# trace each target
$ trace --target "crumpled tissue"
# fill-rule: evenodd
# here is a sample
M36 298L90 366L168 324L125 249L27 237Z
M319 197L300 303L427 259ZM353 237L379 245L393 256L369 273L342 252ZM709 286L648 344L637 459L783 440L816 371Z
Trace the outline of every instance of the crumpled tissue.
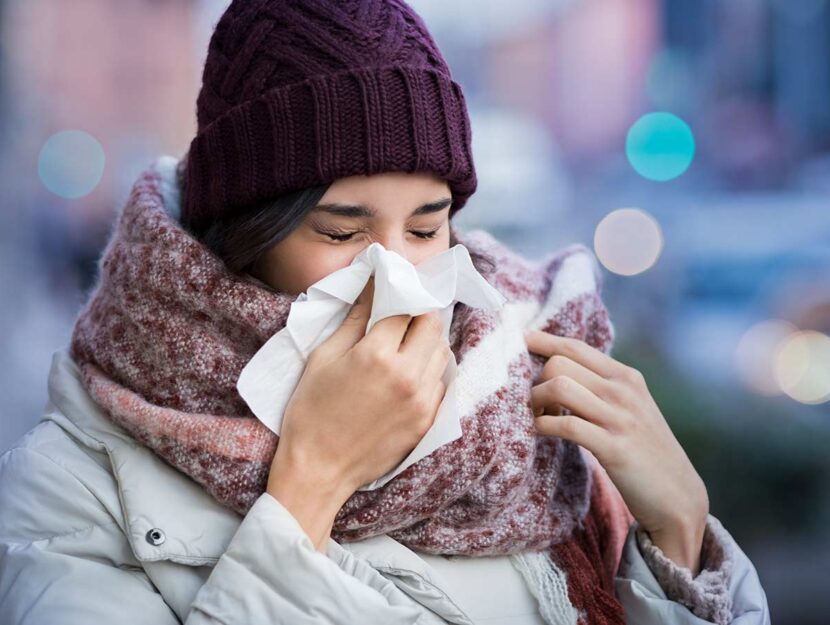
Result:
M374 292L371 312L366 330L367 334L377 322L389 316L405 314L413 316L438 310L443 327L443 338L448 340L455 302L459 301L472 307L499 310L508 299L485 280L475 268L466 247L459 244L416 265L375 241L355 257L350 265L331 273L311 286L292 303L285 327L270 338L243 368L237 383L237 389L256 417L272 431L279 435L285 409L303 373L309 354L339 327L370 278L374 274ZM393 470L357 490L373 490L383 485L417 461L462 435L455 385L457 362L452 351L441 380L445 385L445 394L432 426L406 458Z

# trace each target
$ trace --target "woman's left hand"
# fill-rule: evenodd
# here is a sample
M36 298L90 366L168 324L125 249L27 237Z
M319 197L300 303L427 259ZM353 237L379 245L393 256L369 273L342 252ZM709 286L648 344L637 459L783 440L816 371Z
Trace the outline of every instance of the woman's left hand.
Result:
M651 396L642 374L581 340L530 329L524 334L529 351L546 357L547 361L531 392L531 403L536 416L535 427L540 434L553 435L570 440L588 449L603 466L622 496L631 513L666 555L696 572L709 506L706 487ZM560 416L560 407L566 408L573 414Z

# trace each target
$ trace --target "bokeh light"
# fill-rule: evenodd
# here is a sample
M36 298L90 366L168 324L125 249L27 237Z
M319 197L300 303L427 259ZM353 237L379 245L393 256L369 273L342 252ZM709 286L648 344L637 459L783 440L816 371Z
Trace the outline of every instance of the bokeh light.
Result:
M658 222L649 214L639 208L622 208L611 212L600 221L595 230L594 237L594 248L597 258L608 270L620 275L630 276L644 272L652 266L660 255L663 247L663 234Z
M806 404L818 404L830 400L830 337L820 332L811 330L803 330L792 334L786 339L776 354L775 370L779 385L784 392L797 401Z
M105 164L105 154L100 142L87 132L79 130L65 130L52 135L45 143L41 149L38 160L38 174L45 187L61 197L74 199L87 195L97 186L102 177Z
M795 325L784 320L770 319L755 324L745 332L737 344L735 352L735 362L737 373L749 388L760 395L769 396L779 395L783 392L777 378L775 369L776 355L787 338L799 330Z
M626 142L626 155L633 168L646 179L657 181L667 181L677 177L684 173L692 163L695 152L695 141L692 131L684 121L675 115L667 112L655 112L644 115L633 124L628 132Z

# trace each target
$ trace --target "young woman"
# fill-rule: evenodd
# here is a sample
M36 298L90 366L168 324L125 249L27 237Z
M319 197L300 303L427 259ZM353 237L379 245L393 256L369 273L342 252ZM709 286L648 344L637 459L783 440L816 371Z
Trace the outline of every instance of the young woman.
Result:
M198 131L185 158L160 157L137 180L101 257L98 282L77 320L70 345L53 356L46 415L0 459L0 622L5 624L274 623L466 623L533 624L770 623L766 598L753 565L709 509L705 487L651 398L640 373L609 356L615 332L600 298L600 270L589 249L577 243L532 264L483 231L459 234L450 221L477 188L464 97L422 21L403 1L235 0L220 19L210 44L197 106ZM350 262L373 241L417 264L458 244L466 246L478 269L510 302L499 313L456 304L447 342L436 314L389 316L365 332L374 290L370 280L339 329L312 353L286 411L280 438L259 423L235 389L241 368L284 325L292 302L313 283ZM446 390L440 380L451 351L456 357L463 433L375 490L357 490L400 464L430 427Z

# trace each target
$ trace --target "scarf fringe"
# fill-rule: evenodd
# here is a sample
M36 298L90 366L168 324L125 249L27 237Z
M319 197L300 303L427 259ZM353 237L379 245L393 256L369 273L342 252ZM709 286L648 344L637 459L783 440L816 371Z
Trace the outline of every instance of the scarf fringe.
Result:
M522 575L531 593L538 600L540 615L548 625L577 625L582 616L571 603L568 594L567 574L556 566L550 557L548 550L541 552L527 552L511 555L510 559L513 565Z

